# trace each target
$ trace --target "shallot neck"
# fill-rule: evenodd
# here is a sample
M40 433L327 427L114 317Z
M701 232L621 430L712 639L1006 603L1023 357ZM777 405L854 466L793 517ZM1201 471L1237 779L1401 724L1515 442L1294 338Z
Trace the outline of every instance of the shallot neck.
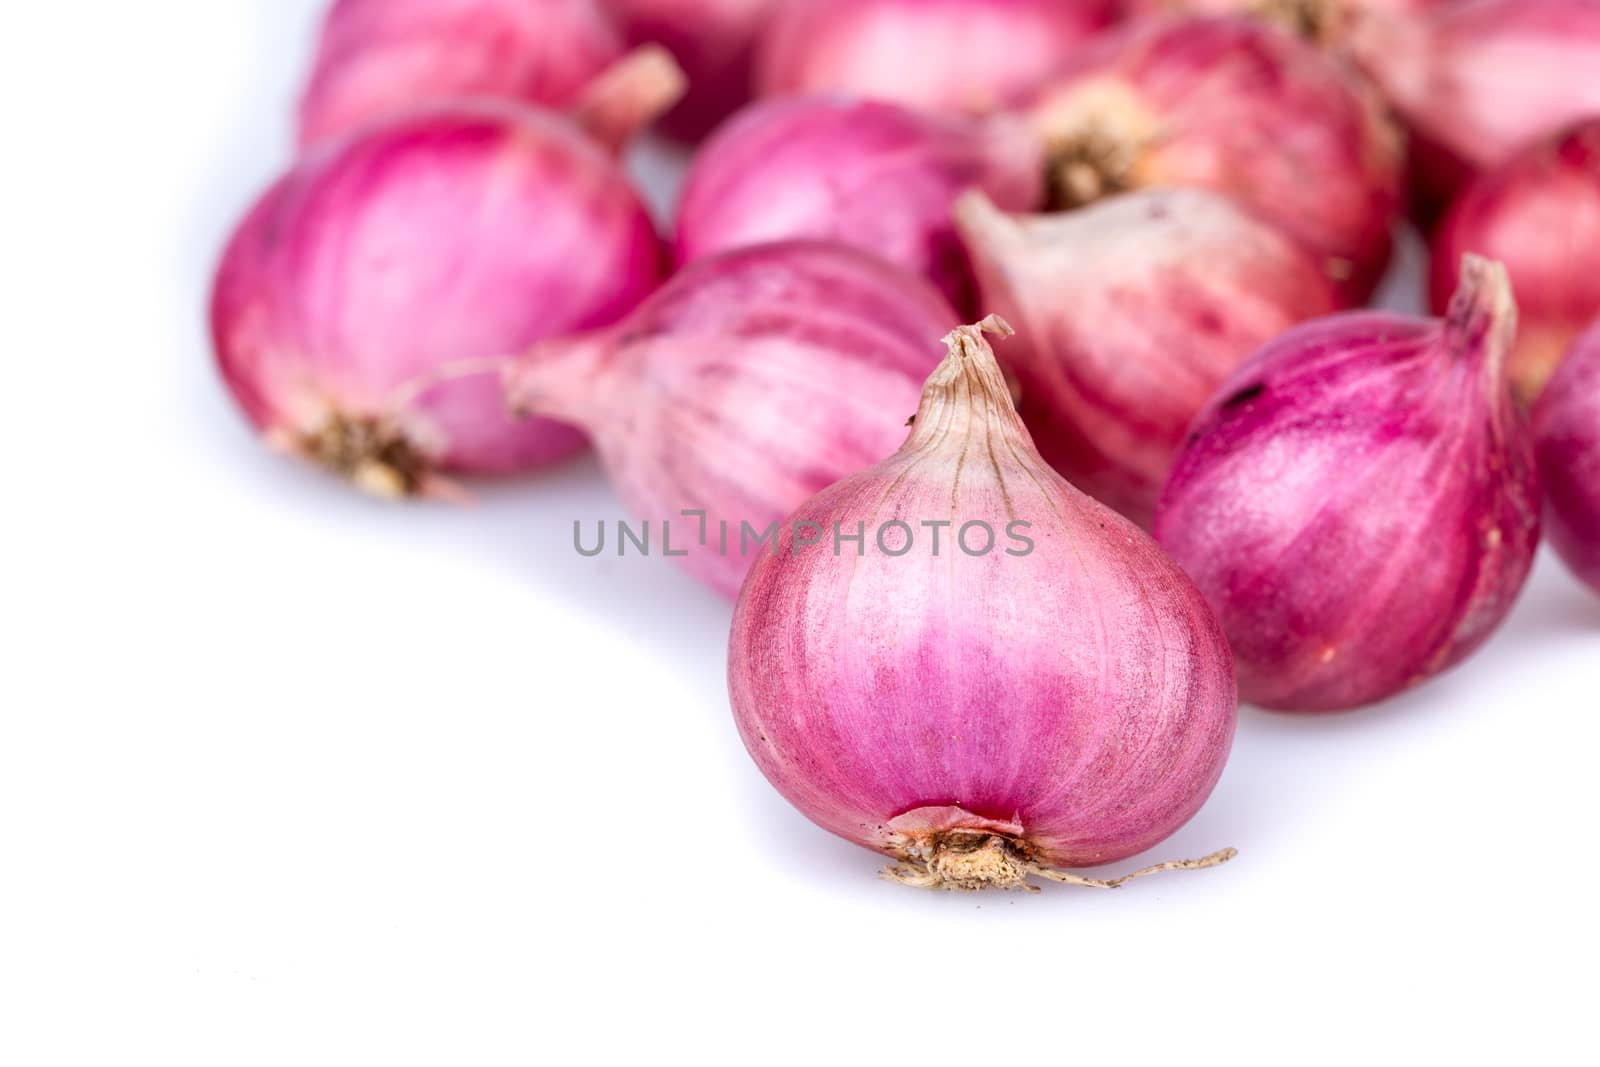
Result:
M1481 369L1484 380L1494 389L1505 389L1508 360L1515 341L1517 310L1508 273L1502 263L1469 253L1462 260L1459 284L1446 313L1444 325L1446 346L1452 356Z
M1052 211L1067 211L1087 206L1109 196L1133 189L1137 148L1129 139L1121 137L1098 125L1090 125L1051 140L1046 171L1046 208Z
M959 327L945 338L949 353L926 382L906 449L925 448L954 437L967 438L978 432L1027 439L1027 434L1013 404L1008 384L984 335L1009 336L1014 332L1004 320L993 314L978 324Z

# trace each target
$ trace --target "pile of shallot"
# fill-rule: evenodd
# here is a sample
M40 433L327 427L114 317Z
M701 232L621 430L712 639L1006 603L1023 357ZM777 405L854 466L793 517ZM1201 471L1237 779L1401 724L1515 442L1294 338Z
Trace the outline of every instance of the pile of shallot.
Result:
M1144 874L1222 864L1233 848L1105 878L1073 873L1154 849L1196 813L1223 773L1241 700L1285 712L1328 712L1380 703L1465 661L1501 626L1531 571L1543 530L1582 583L1600 584L1600 0L337 0L328 12L298 112L297 156L244 214L221 256L210 303L215 357L228 391L266 442L382 498L468 497L482 478L527 477L591 445L627 509L613 548L665 554L735 602L727 659L733 719L751 755L775 788L818 825L887 858L889 880L936 889L1034 888L1038 880L1112 889ZM1434 318L1368 309L1405 225L1426 231ZM671 218L653 216L630 164L641 145L681 177Z

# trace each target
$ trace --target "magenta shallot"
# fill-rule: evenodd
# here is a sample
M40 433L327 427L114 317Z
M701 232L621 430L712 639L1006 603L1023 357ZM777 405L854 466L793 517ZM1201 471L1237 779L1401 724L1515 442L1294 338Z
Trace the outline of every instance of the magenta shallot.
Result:
M275 445L348 477L367 490L393 497L442 488L437 473L495 474L535 467L569 454L583 443L576 429L543 420L516 421L506 412L495 363L548 336L603 326L624 314L657 285L664 258L651 220L610 154L561 117L515 104L484 101L411 114L312 154L270 188L234 233L216 277L211 312L215 352L226 383L250 420Z
M973 255L984 305L1013 323L1019 332L1003 353L1021 385L1021 410L1042 455L1074 485L1145 525L1190 423L1225 378L1261 345L1296 323L1335 309L1334 289L1310 254L1285 235L1218 195L1201 189L1173 188L1133 192L1063 215L1007 216L974 191L956 206L957 224Z
M1024 888L1031 877L1106 887L1127 881L1088 879L1057 868L1101 865L1131 856L1165 840L1200 808L1221 774L1234 732L1237 698L1226 641L1199 592L1150 537L1060 479L1035 452L982 330L1007 331L992 319L948 335L949 354L928 379L909 435L898 453L807 500L786 522L776 548L757 559L739 596L730 639L729 692L740 735L763 773L791 803L822 828L894 860L889 876L910 885L950 889ZM1232 857L1231 848L1197 861L1163 864L1142 871L1210 866Z
M976 115L1003 109L1046 83L1076 47L1109 24L1115 16L1116 0L788 0L764 30L757 62L758 91L769 96L825 91L845 91L941 114Z
M446 98L481 96L515 99L560 110L575 104L592 80L623 57L623 39L596 0L337 0L326 18L311 79L300 108L301 144L316 144L378 119Z
M848 246L818 242L784 242L737 250L693 263L618 325L586 336L552 339L536 347L509 373L508 394L515 408L579 425L589 433L618 493L635 514L662 533L670 522L671 550L691 572L731 597L775 524L813 493L893 452L916 401L920 382L937 360L936 336L954 319L947 304L927 281Z
M1413 183L1424 207L1431 210L1449 201L1466 179L1503 163L1524 147L1600 112L1600 0L1457 0L1420 15L1365 19L1351 29L1350 48L1412 130Z
M789 238L833 239L856 245L933 279L960 308L971 303L971 271L951 219L952 202L968 187L981 188L1005 210L1028 211L1042 203L1044 173L1042 148L1024 123L1003 116L980 121L929 116L892 104L828 95L773 99L752 106L718 132L697 157L688 174L677 213L676 256L681 264L738 246Z
M1385 268L1402 199L1402 143L1375 95L1340 60L1278 29L1250 19L1194 17L1136 22L1087 47L1032 103L1028 113L1050 149L1051 201L1056 208L1074 208L1116 193L1155 186L1196 186L1224 194L1301 242L1338 281L1347 306L1365 302Z
M1468 186L1439 227L1432 241L1431 294L1436 313L1446 309L1461 257L1468 252L1503 261L1509 272L1518 304L1519 338L1510 370L1520 398L1530 405L1576 337L1600 312L1600 120L1599 116L1555 137L1534 145L1500 168L1490 171Z
M1370 311L1329 317L1288 331L1240 369L1202 414L1172 473L1155 520L1155 533L1209 598L1230 639L1244 700L1287 711L1339 710L1380 701L1458 664L1489 638L1511 607L1531 567L1540 531L1540 500L1529 433L1509 391L1507 368L1515 333L1515 306L1503 267L1470 255L1463 263L1461 285L1443 321Z
M1535 413L1537 457L1547 504L1547 526L1552 544L1578 577L1600 594L1600 319L1596 321L1557 370Z
M662 119L663 130L684 140L697 141L752 97L754 48L761 30L784 0L604 0L617 19L628 42L637 45L655 43L665 46L685 71L689 87L684 99Z

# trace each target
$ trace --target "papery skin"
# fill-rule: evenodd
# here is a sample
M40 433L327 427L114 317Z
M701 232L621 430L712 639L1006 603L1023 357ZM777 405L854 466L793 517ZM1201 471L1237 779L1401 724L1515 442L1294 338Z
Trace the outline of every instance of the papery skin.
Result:
M955 321L954 313L928 282L854 249L834 243L795 241L737 250L690 265L619 325L588 337L558 340L534 348L508 376L507 396L522 410L569 420L588 431L617 491L638 518L673 524L673 549L689 550L678 562L726 596L734 596L760 544L740 545L743 521L759 534L820 489L890 454L903 437L905 420L916 406L921 380L939 360L937 337ZM708 541L698 543L698 521L682 513L704 510ZM729 526L728 551L721 551L721 527Z
M663 130L680 139L696 142L752 97L754 49L759 33L783 0L606 0L630 44L660 43L668 48L688 74L690 90L682 102L662 120Z
M1001 353L1020 383L1022 414L1043 456L1074 485L1143 525L1148 525L1171 464L1193 419L1227 376L1262 345L1296 323L1328 313L1337 306L1333 285L1299 244L1215 194L1201 189L1155 189L1119 196L1064 215L1007 216L974 192L957 206L957 221L975 260L983 306L1001 315L1019 331Z
M1546 525L1551 543L1571 569L1582 580L1600 594L1600 319L1596 319L1555 373L1535 413L1536 446L1540 475L1547 502Z
M1364 20L1350 35L1349 46L1411 129L1415 191L1421 211L1430 215L1452 199L1470 177L1508 161L1518 151L1600 111L1600 0L1460 0L1418 17Z
M1155 520L1155 534L1204 591L1230 638L1244 700L1272 708L1306 712L1352 708L1390 697L1462 661L1498 627L1524 584L1538 546L1540 498L1529 433L1509 392L1505 369L1515 330L1515 309L1502 267L1471 256L1464 264L1462 288L1445 321L1366 311L1334 316L1298 327L1266 347L1234 375L1196 422L1192 438L1176 463Z
M1044 83L1078 45L1111 23L1116 13L1112 0L789 0L765 28L757 55L757 84L760 95L771 96L821 91L847 91L936 113L964 115L988 114L1019 100Z
M1070 70L1057 77L1028 107L1038 130L1053 146L1057 206L1072 207L1106 194L1155 186L1197 186L1228 195L1305 244L1341 282L1341 297L1348 306L1360 305L1371 295L1389 260L1393 229L1402 205L1403 152L1401 138L1361 79L1338 59L1289 34L1252 19L1192 17L1135 22L1079 53Z
M971 346L943 363L928 382L910 437L893 457L816 495L791 520L867 532L866 556L832 554L831 543L795 551L791 522L776 553L756 561L739 597L730 638L729 687L735 719L746 746L768 780L810 820L851 842L903 859L954 830L998 835L1030 859L1061 867L1105 864L1137 853L1167 838L1199 809L1220 776L1236 724L1236 693L1224 636L1192 583L1147 535L1061 480L1033 450L988 347L972 330ZM957 526L985 520L996 530L997 546L988 556L966 556L952 542ZM909 553L893 558L877 548L875 530L894 519L910 524L917 539ZM1031 554L1008 555L1007 526L1030 521ZM938 556L932 552L924 522L949 521Z
M514 99L559 110L574 104L590 82L624 55L623 37L596 0L337 0L325 20L311 77L300 107L300 143L305 148L413 107L446 98L480 96Z
M515 420L506 412L495 370L458 376L460 361L510 356L542 338L608 324L629 310L656 286L664 258L649 217L611 158L567 121L532 109L484 103L415 114L308 157L271 187L233 234L216 277L211 313L215 352L228 387L253 423L278 444L340 467L317 443L352 421L380 428L426 472L505 473L548 463L581 447L576 430L543 420ZM418 491L410 472L401 471L397 493Z
M1436 313L1447 307L1461 256L1470 251L1503 262L1508 268L1518 303L1519 335L1511 372L1519 397L1530 405L1573 342L1591 320L1600 315L1600 117L1532 147L1469 185L1436 231L1432 242L1431 297Z
M686 178L677 215L675 256L683 264L734 247L787 238L831 239L853 244L932 279L960 310L972 308L972 272L951 220L952 203L968 187L980 187L1007 210L1031 210L1043 201L1043 148L1023 123L1005 118L978 121L927 116L893 104L830 95L783 98L757 103L721 130L699 153Z

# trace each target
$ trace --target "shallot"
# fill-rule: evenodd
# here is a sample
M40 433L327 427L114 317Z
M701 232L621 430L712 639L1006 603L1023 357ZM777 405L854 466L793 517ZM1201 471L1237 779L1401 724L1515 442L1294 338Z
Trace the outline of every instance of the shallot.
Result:
M1348 45L1412 130L1414 181L1423 207L1432 209L1452 198L1465 179L1509 160L1518 150L1600 111L1600 0L1458 0L1419 16L1365 19L1351 29Z
M211 313L215 350L224 379L247 416L271 442L384 495L409 495L443 488L435 472L504 473L549 463L582 445L577 430L544 420L516 421L506 412L494 362L554 334L603 326L627 312L656 286L664 258L650 218L611 156L564 118L510 103L483 101L410 114L308 156L255 204L228 244L215 284Z
M1578 577L1600 593L1600 319L1596 320L1558 369L1535 412L1537 461L1547 502L1547 526L1552 544Z
M757 63L758 91L768 96L838 89L942 114L984 114L1014 103L1046 82L1075 47L1109 24L1117 14L1115 0L797 0L784 4L763 32Z
M1194 185L1226 194L1304 243L1342 283L1342 298L1353 306L1371 294L1389 258L1392 232L1402 201L1402 145L1375 95L1339 59L1255 19L1194 17L1136 22L1089 46L1029 107L1037 128L1050 144L1051 199L1055 208L1073 208L1117 192L1158 185Z
M1236 688L1225 638L1197 589L1149 536L1064 482L1035 452L980 327L961 327L948 336L949 354L928 379L909 436L896 454L816 495L791 515L774 551L757 559L739 596L730 639L729 687L737 728L763 774L804 814L828 831L896 861L888 876L912 885L952 889L1023 888L1031 876L1102 887L1120 885L1054 869L1110 863L1157 845L1193 816L1216 784L1231 745L1236 716ZM1228 849L1204 859L1154 868L1211 866L1234 854ZM1006 332L992 317L982 327Z
M1336 307L1333 287L1311 255L1282 233L1216 194L1198 188L1143 190L1062 215L1008 216L975 191L957 204L956 219L975 261L983 304L1017 325L1019 337L1006 348L1007 364L1020 382L1023 415L1044 457L1076 486L1145 525L1190 423L1223 380L1261 345L1299 321L1324 315Z
M324 23L312 75L300 108L301 145L319 143L367 123L437 99L466 96L504 97L561 109L574 104L591 81L621 58L624 50L621 35L594 0L336 0Z
M1284 710L1336 710L1376 702L1417 684L1464 660L1490 636L1510 609L1531 567L1540 532L1540 501L1530 437L1508 387L1507 366L1515 334L1515 305L1503 266L1468 255L1455 299L1443 321L1371 312L1333 316L1290 330L1239 370L1202 414L1171 475L1156 518L1155 533L1205 592L1229 636L1245 700Z
M783 517L815 492L893 452L917 399L919 383L938 359L935 340L954 318L947 304L927 281L848 246L799 240L737 250L693 263L618 325L586 336L554 339L536 347L509 372L507 392L516 409L568 421L588 431L619 494L635 513L678 546L667 551L697 576L731 597Z
M729 248L785 238L811 237L852 243L933 279L960 308L971 305L971 270L951 222L951 206L961 191L976 185L1009 210L1029 210L1041 203L1044 173L1041 146L1023 122L999 117L983 121L931 117L893 104L835 96L785 97L754 105L718 133L699 154L686 179L677 215L676 256L685 263Z
M619 22L626 38L636 45L659 43L668 49L688 76L689 90L681 103L663 118L664 130L687 141L700 139L752 96L754 48L759 32L783 0L605 0Z
M1505 263L1519 304L1519 339L1510 370L1520 397L1531 404L1574 339L1600 311L1600 120L1599 116L1531 148L1470 184L1435 233L1432 249L1432 298L1436 312L1447 308L1452 278L1464 253L1473 252Z

